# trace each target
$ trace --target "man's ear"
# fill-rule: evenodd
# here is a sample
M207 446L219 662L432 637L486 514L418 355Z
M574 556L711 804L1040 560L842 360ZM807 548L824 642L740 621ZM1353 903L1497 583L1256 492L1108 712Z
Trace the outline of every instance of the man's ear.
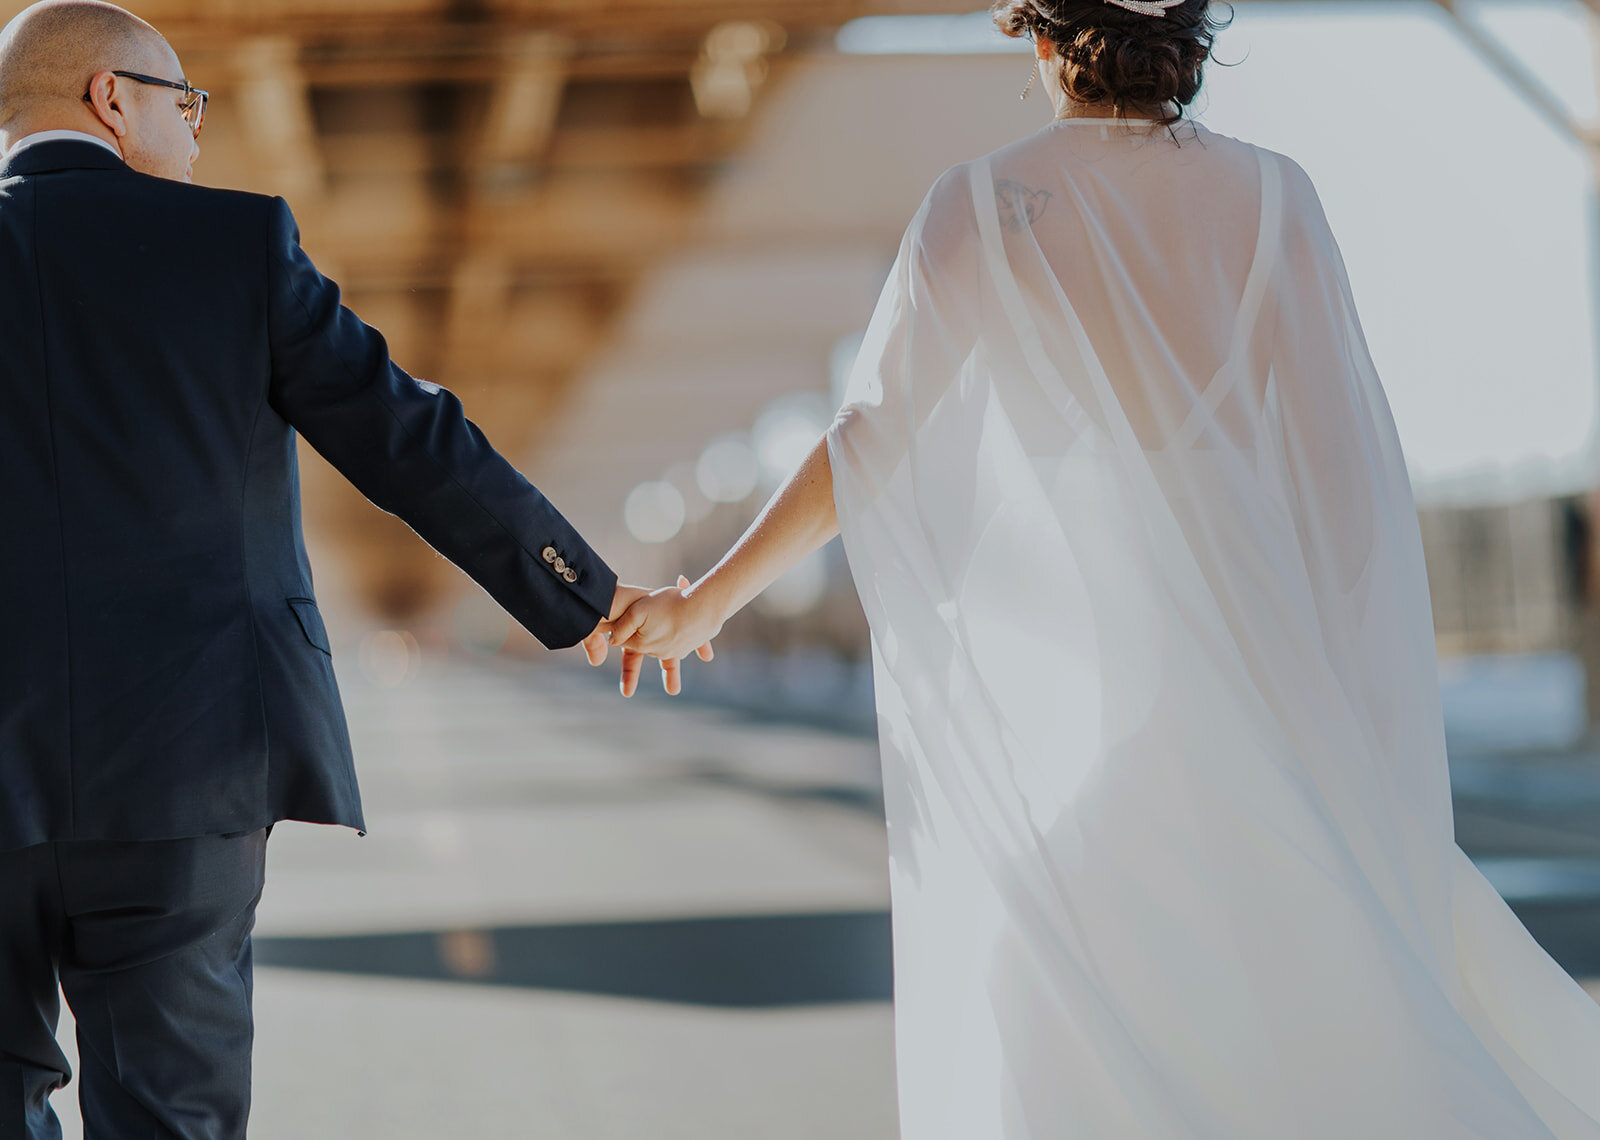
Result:
M121 109L118 79L111 71L107 70L94 75L89 84L89 105L97 117L119 138L124 137L128 130L126 119Z

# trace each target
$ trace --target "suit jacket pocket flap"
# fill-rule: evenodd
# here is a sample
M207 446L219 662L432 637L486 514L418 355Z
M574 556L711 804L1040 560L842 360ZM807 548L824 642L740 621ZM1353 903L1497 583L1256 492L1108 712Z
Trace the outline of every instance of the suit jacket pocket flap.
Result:
M286 600L298 621L306 639L313 646L331 656L331 650L326 630L314 599L292 598Z

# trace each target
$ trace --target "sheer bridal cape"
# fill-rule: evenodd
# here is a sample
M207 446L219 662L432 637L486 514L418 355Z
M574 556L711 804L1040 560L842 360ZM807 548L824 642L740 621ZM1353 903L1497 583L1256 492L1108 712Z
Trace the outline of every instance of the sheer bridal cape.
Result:
M1429 595L1414 501L1389 407L1363 337L1341 255L1308 175L1290 158L1185 121L1174 132L1086 119L1062 121L941 175L907 228L828 439L841 532L872 631L891 851L901 1125L906 1140L1374 1140L1600 1140L1600 1008L1544 953L1454 841Z

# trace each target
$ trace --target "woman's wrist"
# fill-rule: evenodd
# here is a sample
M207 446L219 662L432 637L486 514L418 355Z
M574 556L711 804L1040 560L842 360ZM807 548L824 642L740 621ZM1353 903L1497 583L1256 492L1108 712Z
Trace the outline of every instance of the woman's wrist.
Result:
M714 569L686 591L686 596L696 608L700 617L718 628L738 609L725 575L721 575Z

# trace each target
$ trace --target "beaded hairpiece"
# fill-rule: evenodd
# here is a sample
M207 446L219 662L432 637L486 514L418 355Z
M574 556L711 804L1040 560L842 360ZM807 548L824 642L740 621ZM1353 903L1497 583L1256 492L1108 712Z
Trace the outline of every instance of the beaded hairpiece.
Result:
M1105 0L1107 2L1141 14L1155 16L1164 17L1166 9L1181 4L1185 0Z

